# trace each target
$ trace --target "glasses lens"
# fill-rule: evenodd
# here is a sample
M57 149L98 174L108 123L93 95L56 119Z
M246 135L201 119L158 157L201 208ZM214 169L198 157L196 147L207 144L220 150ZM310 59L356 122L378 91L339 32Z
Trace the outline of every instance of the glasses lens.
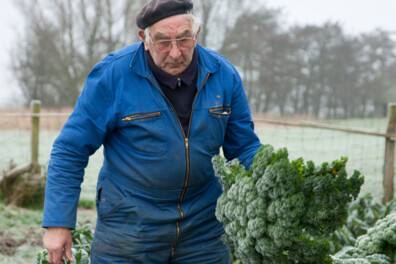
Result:
M172 41L173 40L160 40L155 42L156 45L159 50L166 50L170 49Z
M154 42L155 47L160 51L169 51L171 48L173 40L175 40L179 49L181 50L185 50L191 48L193 43L193 37L186 37L184 38L175 39L163 40L159 40Z
M183 38L177 39L177 43L179 48L182 49L186 49L191 47L192 42L192 38L190 37L186 38Z

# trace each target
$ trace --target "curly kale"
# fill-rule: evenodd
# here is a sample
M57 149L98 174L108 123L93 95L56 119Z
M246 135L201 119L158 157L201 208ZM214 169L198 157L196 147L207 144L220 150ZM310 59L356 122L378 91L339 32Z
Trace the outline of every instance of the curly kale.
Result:
M396 259L396 212L394 212L379 220L373 227L368 230L367 234L361 236L357 239L356 243L356 247L364 251L368 254L385 254L391 257L394 262Z
M366 252L360 249L355 247L349 246L350 247L346 247L335 255L333 258L333 264L392 264L391 259L387 256L383 254L372 254L370 255Z
M329 236L332 254L338 252L345 247L350 246L354 246L358 237L367 233L368 229L373 226L380 219L391 213L392 211L396 209L396 199L384 205L375 200L369 192L364 195L361 195L355 200L349 203L348 210L349 215L344 226L340 229L337 230Z
M368 255L367 253L360 249L355 247L349 246L350 247L346 247L335 255L333 258L333 264L390 264L392 263L389 257L385 255L381 254L376 254Z
M355 248L351 246L343 248L339 253L335 254L333 263L338 264L356 263L350 261L357 259L361 259L362 262L355 262L358 263L381 264L394 264L396 261L396 213L394 211L376 222L374 226L368 229L367 233L358 237L355 244Z
M260 148L248 172L237 160L228 161L218 155L213 158L214 173L219 177L223 187L223 193L218 200L216 210L216 218L223 223L225 231L223 238L235 255L244 263L266 263L271 264L308 263L331 263L330 246L326 236L344 224L348 216L347 204L358 196L364 178L356 171L348 178L345 168L348 158L342 158L331 163L324 163L319 167L310 161L305 163L302 157L290 162L287 150L283 148L276 151L271 145L265 145Z

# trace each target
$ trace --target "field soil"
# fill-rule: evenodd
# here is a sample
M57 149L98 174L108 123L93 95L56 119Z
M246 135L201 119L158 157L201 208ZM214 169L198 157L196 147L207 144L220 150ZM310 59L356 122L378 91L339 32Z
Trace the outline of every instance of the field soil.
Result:
M32 210L19 208L12 206L4 206L4 204L0 204L0 264L34 263L38 252L44 251L43 238L46 230L41 227L42 211L40 210ZM78 218L77 222L81 226L88 224L94 229L96 221L96 209L86 209L78 208Z
M26 228L26 230L22 231L24 238L17 240L14 235L7 231L0 231L0 254L7 256L14 256L17 252L18 248L24 245L30 247L43 247L42 238L43 238L44 230L33 230L30 228Z

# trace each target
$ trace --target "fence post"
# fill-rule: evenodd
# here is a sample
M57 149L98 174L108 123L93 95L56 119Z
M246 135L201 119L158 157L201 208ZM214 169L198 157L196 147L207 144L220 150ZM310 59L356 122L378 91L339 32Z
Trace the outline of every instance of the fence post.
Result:
M40 112L41 105L41 101L37 100L32 100L31 103L31 110L32 114L31 121L31 163L33 166L32 173L36 173L40 172L40 169L38 161L39 151L39 121L40 119L38 115Z
M385 204L393 199L394 195L394 181L395 159L395 142L394 138L396 135L396 103L390 103L388 106L388 122L386 142L385 149L384 172L383 178L384 196L382 201L384 205Z

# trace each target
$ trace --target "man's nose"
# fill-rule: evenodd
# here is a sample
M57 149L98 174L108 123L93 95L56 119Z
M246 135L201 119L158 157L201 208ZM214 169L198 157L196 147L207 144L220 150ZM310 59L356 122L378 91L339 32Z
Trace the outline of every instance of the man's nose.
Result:
M177 44L176 40L174 40L172 41L171 50L169 52L169 56L173 58L177 58L180 57L181 53L181 52Z

